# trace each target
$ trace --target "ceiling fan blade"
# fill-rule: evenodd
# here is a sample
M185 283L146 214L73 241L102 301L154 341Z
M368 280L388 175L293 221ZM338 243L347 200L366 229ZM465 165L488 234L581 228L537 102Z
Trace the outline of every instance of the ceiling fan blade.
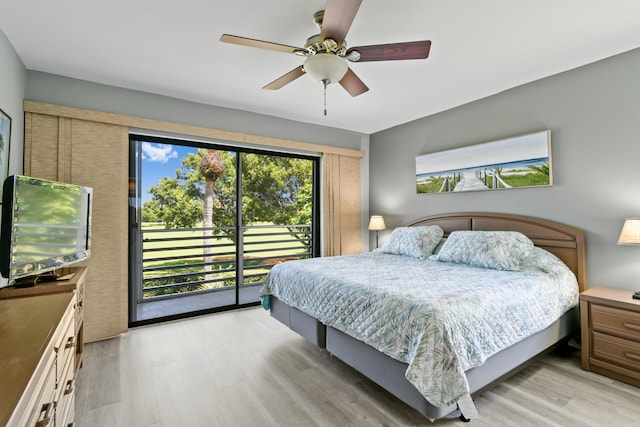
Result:
M354 47L347 50L345 58L353 62L385 61L390 60L426 59L430 53L431 41L421 41L375 45Z
M363 0L327 0L322 24L321 39L331 38L341 45L344 41L362 1Z
M275 90L279 89L305 74L304 70L302 65L284 75L263 87L263 89L271 90Z
M353 97L355 97L369 90L369 89L351 69L349 68L347 72L343 78L339 82L344 89Z
M226 34L223 34L220 39L222 42L246 46L264 49L279 51L287 53L296 53L297 51L301 51L304 49L298 47L285 45L276 43L259 40L243 37Z

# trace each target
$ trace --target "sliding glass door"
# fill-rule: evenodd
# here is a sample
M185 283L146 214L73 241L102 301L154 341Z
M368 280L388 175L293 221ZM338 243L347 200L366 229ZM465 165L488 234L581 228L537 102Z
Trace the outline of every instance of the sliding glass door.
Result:
M130 141L130 323L136 324L259 303L259 290L270 268L280 262L319 255L318 158L228 146L132 135Z

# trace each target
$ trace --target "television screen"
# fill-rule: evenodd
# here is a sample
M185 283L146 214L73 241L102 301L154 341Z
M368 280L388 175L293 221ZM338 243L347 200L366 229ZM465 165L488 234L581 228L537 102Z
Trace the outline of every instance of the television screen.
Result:
M3 186L2 225L0 232L0 273L7 281L4 286L19 284L27 279L85 259L90 255L91 238L90 234L92 199L92 189L88 187L51 181L18 175L7 177Z

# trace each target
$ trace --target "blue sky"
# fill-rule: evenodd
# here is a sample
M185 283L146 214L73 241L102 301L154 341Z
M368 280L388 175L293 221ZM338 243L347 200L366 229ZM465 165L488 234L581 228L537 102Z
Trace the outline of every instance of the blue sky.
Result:
M197 152L197 148L187 146L142 142L142 169L141 198L143 203L152 199L148 192L149 188L155 185L164 177L175 178L175 170L182 167L181 160L189 153L193 153Z

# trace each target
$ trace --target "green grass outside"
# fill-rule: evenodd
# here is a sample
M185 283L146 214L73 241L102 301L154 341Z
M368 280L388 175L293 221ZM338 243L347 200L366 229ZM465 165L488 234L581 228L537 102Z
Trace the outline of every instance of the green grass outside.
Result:
M189 249L180 247L191 246L202 246L204 241L202 231L177 230L167 232L147 234L148 240L143 243L144 249L161 249L171 245L171 249L164 250L145 254L145 259L172 256L181 256L202 259L202 248ZM254 256L272 256L304 253L305 249L300 241L286 241L290 239L290 235L274 236L253 236L251 235L281 232L286 232L284 228L268 227L251 230L245 234L244 244L246 250L264 249L269 251L261 252ZM216 253L235 252L235 244L232 239L214 236L216 245L224 245L214 249L214 257ZM143 223L142 228L143 232L153 229L162 228L155 224ZM168 239L183 238L189 238L189 240L171 242L153 241L158 238ZM299 248L286 251L280 249L283 245ZM149 262L149 266L159 264L156 262Z
M166 232L146 234L145 238L153 237L143 243L144 249L154 248L161 249L168 249L144 254L145 259L172 256L186 257L176 261L144 261L144 267L163 266L169 267L184 264L203 262L202 248L189 249L180 247L203 245L202 231L184 230ZM252 254L245 254L245 266L261 264L261 260L250 260L257 257L301 255L305 254L307 250L300 241L287 241L292 237L288 235L276 236L251 236L257 234L262 234L287 231L273 226L249 230L244 236L245 251L258 249L266 251ZM161 279L145 282L144 288L175 283L203 280L206 276L201 266L160 269L145 273L145 279L169 274L196 273L192 276L173 279ZM145 292L145 297L216 288L235 285L235 271L217 273L213 271L209 276L224 280L223 281L163 290L150 290ZM227 253L235 253L235 244L231 239L222 237L214 237L214 243L221 246L214 248L213 258L223 262L213 268L218 270L235 269L235 256ZM262 274L259 277L245 279L245 283L255 282L263 280L270 267L263 267L257 269L245 270L245 276L249 274ZM153 238L173 239L178 238L188 238L188 240L173 242L153 241ZM161 228L158 224L142 224L142 231ZM294 248L283 251L283 246Z

